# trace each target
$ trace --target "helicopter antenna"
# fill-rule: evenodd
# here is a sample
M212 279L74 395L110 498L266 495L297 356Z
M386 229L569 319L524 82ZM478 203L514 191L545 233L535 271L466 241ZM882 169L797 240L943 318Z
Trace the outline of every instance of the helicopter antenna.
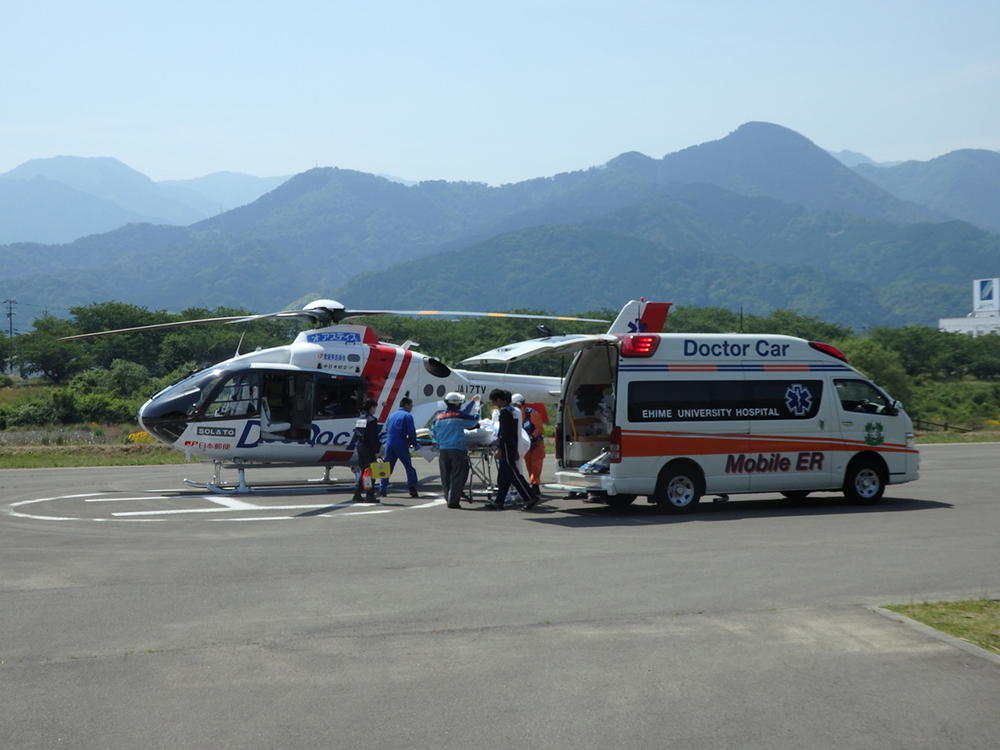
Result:
M244 330L241 334L241 336L237 346L235 356L239 356L240 354L246 331Z

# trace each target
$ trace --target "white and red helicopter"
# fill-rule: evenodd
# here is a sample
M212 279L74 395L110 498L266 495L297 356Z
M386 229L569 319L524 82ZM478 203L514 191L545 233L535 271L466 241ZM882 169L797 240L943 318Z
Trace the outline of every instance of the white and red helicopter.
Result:
M523 394L527 402L551 403L559 397L561 378L452 369L436 359L402 346L384 343L367 326L341 325L341 320L372 315L505 317L607 323L601 320L554 316L434 311L349 310L333 300L318 300L299 310L260 315L205 319L78 335L67 339L215 322L238 323L268 318L305 318L323 327L301 332L291 344L239 355L196 373L154 394L139 410L139 423L152 437L193 457L210 460L215 463L215 479L201 487L224 489L219 470L226 465L239 470L238 492L250 491L243 472L247 466L272 465L325 467L325 482L331 467L356 463L354 433L359 407L368 397L379 402L376 416L382 425L404 395L412 399L414 421L421 426L445 406L442 399L447 392L486 396L497 386ZM648 304L655 318L662 304L630 301L611 326L606 337L645 330L644 315ZM593 339L592 335L580 334L538 340L565 339L568 346L578 338Z

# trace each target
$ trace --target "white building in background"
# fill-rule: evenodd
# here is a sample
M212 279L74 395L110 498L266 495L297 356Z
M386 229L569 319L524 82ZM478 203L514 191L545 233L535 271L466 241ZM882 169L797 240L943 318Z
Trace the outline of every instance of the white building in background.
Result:
M993 333L1000 335L1000 279L981 279L973 281L973 311L967 316L963 318L939 319L939 329L943 331L971 334L975 336Z

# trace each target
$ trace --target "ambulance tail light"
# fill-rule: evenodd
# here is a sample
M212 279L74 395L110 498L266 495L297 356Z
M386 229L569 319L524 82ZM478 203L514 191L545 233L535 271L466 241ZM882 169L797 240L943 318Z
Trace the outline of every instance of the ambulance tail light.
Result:
M555 428L555 456L556 460L562 460L562 426L558 424Z
M621 427L615 426L612 430L610 436L609 450L611 463L620 463L622 459L621 444Z
M809 346L816 350L847 363L848 360L845 354L837 348L827 344L818 342L809 342Z
M657 335L641 334L627 334L622 338L621 351L621 356L636 358L651 357L656 351L661 338Z

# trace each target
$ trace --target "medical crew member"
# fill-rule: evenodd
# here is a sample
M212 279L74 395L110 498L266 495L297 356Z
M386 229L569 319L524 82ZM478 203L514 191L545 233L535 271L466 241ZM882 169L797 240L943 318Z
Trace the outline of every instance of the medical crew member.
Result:
M538 501L538 496L533 494L527 481L517 468L518 450L520 437L518 433L519 429L514 407L511 404L511 395L509 391L495 388L490 394L490 399L499 411L498 418L499 427L497 439L498 443L497 458L497 493L494 502L485 507L501 511L508 491L512 485L524 501L524 508L529 511Z
M512 403L515 407L520 407L523 415L523 429L528 439L528 448L523 457L528 475L528 479L534 494L538 494L540 490L540 482L543 462L545 455L545 447L542 416L540 412L525 405L523 397L519 394L513 394Z
M468 477L469 467L465 430L479 426L479 417L468 412L478 405L479 397L475 395L466 409L461 409L465 396L456 392L449 392L444 399L447 408L437 415L432 424L432 434L438 446L439 464L442 487L448 508L459 509L462 490Z
M367 399L356 423L354 432L358 463L358 467L355 491L353 499L356 502L377 503L373 481L365 490L365 498L362 500L363 479L365 470L370 468L371 464L381 455L380 431L377 418L373 415L378 403L373 399Z
M415 424L411 414L413 403L409 397L403 397L400 401L400 408L388 418L385 427L385 459L390 465L390 474L398 458L406 470L407 486L411 497L418 497L417 486L418 476L411 463L410 448L417 448L417 442ZM380 483L380 496L385 497L387 493L389 482L389 478L381 478Z

